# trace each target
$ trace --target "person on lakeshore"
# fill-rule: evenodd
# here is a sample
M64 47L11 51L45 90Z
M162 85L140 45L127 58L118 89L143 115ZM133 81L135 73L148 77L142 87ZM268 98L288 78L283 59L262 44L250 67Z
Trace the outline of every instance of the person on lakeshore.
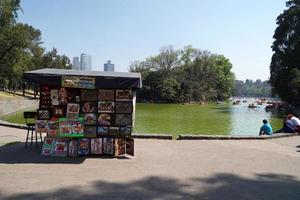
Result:
M296 127L296 131L299 132L300 132L300 119L295 116L294 117L291 113L290 116L290 118L294 123Z
M283 124L283 128L279 130L278 130L275 132L273 133L295 133L297 129L297 127L295 123L290 119L294 116L290 114L285 118L284 119Z
M266 119L264 119L263 122L263 124L260 129L259 135L272 135L273 133L271 125L270 125Z

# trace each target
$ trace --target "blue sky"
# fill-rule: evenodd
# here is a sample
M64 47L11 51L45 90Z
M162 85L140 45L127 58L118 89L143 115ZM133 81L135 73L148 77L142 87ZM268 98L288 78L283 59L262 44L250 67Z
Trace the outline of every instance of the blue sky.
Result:
M177 49L188 45L215 53L222 54L231 60L237 79L243 80L248 78L265 80L269 78L269 66L272 54L271 47L273 39L273 34L276 27L276 18L285 8L285 0L254 0L248 1L234 0L118 0L24 0L20 3L24 12L19 14L19 21L28 23L41 30L43 45L49 50L56 46L60 54L66 54L71 60L75 56L79 56L82 52L92 55L92 70L103 70L103 64L108 60L112 60L116 71L127 71L131 62L135 60L142 60L149 56L157 54L161 47L171 45Z

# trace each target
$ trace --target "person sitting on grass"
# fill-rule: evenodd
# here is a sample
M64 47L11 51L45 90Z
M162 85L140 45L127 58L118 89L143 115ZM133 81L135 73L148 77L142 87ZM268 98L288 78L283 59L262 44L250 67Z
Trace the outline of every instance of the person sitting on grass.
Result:
M272 132L272 128L271 126L265 118L263 121L263 124L260 129L259 135L272 135L273 131Z
M293 120L290 119L293 117L290 113L286 118L284 118L283 124L283 128L279 130L278 130L275 132L273 133L295 133L297 131L297 127Z
M300 132L300 119L297 117L291 114L289 114L290 116L290 118L294 123L296 127L296 132Z

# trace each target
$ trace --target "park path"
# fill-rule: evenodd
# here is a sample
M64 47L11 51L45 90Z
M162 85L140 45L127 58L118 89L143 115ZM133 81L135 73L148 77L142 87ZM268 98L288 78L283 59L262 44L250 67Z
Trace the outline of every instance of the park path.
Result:
M18 98L1 98L0 101L0 117L8 114L13 113L17 111L22 110L29 108L37 108L38 106L38 100L22 98L20 97Z
M135 157L111 158L80 157L76 158L40 157L40 149L30 148L24 149L25 130L9 128L0 126L0 140L20 142L0 147L0 199L4 200L15 199L135 199L217 199L228 200L237 199L280 200L285 199L300 200L300 136L267 140L203 140L199 141L149 140L135 139Z

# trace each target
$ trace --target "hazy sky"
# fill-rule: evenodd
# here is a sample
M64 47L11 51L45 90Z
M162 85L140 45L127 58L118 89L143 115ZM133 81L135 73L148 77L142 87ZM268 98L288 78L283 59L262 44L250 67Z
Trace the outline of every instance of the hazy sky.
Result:
M161 47L171 45L177 49L188 45L215 53L222 54L229 58L233 66L233 71L238 79L269 79L269 66L272 53L271 48L274 31L276 27L276 18L285 8L285 0L216 0L212 1L208 0L86 0L22 0L21 5L24 12L19 14L19 21L28 23L41 30L43 45L49 50L56 46L60 54L66 54L71 60L75 56L79 56L82 52L92 55L92 70L103 70L103 63L110 59L115 65L115 71L128 71L128 67L133 60L142 60L149 56L157 54Z

